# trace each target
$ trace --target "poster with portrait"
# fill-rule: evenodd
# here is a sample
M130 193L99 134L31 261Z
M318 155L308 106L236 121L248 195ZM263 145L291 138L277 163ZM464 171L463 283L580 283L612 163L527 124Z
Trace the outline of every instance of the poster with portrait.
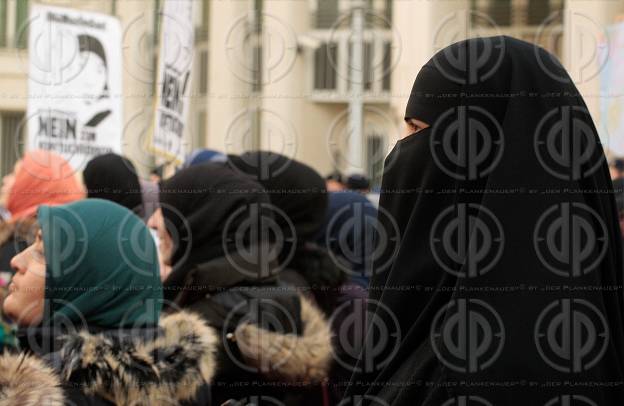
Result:
M194 38L193 9L194 0L165 0L161 15L161 34L157 82L157 96L155 106L155 119L153 127L151 147L153 152L176 164L180 164L184 160L187 145L184 135L188 117L191 89L191 71L193 60Z
M113 16L71 9L32 4L29 25L29 97L27 113L28 136L26 145L27 149L37 149L52 150L64 156L76 170L81 170L92 157L109 152L121 152L123 127L122 110L122 55L121 50L122 34L120 22Z

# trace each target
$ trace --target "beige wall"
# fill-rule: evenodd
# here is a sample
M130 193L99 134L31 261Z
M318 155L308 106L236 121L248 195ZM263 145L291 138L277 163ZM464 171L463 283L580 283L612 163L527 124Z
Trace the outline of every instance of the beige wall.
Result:
M312 61L310 49L293 47L292 39L306 34L312 29L310 1L265 0L265 23L269 33L282 37L287 48L282 60L275 62L271 48L265 56L272 65L263 73L264 85L261 95L252 95L249 60L240 59L244 52L232 47L232 41L251 8L251 0L209 1L211 7L209 27L209 95L205 99L195 98L192 113L204 108L207 114L205 141L207 147L234 153L241 151L244 136L249 135L251 111L261 110L261 148L282 152L310 164L324 174L332 170L334 163L331 153L330 130L348 106L346 102L316 102L310 98ZM396 51L399 55L392 72L391 96L382 104L369 105L395 125L387 129L391 147L398 134L397 129L401 127L404 108L414 79L423 64L441 47L471 35L467 28L469 0L406 0L393 3L393 25L400 38ZM146 173L154 158L145 152L145 142L151 118L152 94L150 63L154 53L146 46L152 34L154 0L118 0L116 7L124 32L124 119L126 123L123 151L135 160L140 171ZM581 59L574 57L577 48L577 36L571 15L581 15L596 23L599 29L611 23L616 15L624 12L624 0L568 0L566 4L567 15L565 32L564 61L572 73L580 71ZM25 52L3 48L0 52L0 111L25 111L27 99L27 57ZM75 7L108 13L112 10L112 0L49 0L44 3ZM579 89L584 93L594 117L598 119L598 76L594 76L579 82ZM189 119L189 132L197 129L194 113Z

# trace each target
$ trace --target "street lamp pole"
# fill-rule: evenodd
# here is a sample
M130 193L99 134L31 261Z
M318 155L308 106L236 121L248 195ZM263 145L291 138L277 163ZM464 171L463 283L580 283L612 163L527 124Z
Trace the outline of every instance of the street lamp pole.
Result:
M364 80L364 45L365 5L364 0L351 0L352 57L350 63L350 74L351 96L349 100L348 155L346 173L349 174L364 172L363 139L363 102Z

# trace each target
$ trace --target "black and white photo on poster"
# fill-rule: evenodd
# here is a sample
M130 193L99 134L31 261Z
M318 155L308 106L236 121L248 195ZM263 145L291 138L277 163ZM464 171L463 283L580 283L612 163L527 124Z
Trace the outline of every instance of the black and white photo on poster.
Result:
M52 150L64 156L76 170L80 170L91 157L110 152L121 152L122 139L122 104L121 27L118 19L107 15L64 8L39 5L34 5L31 9L29 44L29 78L28 133L27 148Z

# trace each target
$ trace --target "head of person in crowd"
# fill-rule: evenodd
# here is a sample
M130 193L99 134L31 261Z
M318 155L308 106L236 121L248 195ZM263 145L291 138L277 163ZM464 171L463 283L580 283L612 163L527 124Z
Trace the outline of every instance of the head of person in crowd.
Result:
M98 198L115 202L125 207L141 216L143 212L142 190L139 178L136 170L132 162L127 158L114 153L108 153L95 157L89 161L83 171L83 179L87 192L87 198Z
M165 295L175 306L192 309L202 315L223 337L220 357L221 362L212 388L213 402L221 404L229 399L262 394L279 400L288 399L291 404L320 404L321 392L319 387L313 392L309 386L327 377L331 355L331 335L321 311L310 301L301 297L295 289L283 287L280 280L283 270L279 267L277 247L280 233L268 194L259 182L220 163L204 163L183 169L160 184L160 207L147 224L158 230L162 259L172 271L164 278ZM300 386L261 387L252 383L268 378L275 382L299 382Z
M52 151L34 150L25 153L23 157L15 163L14 170L3 178L2 190L1 194L6 208L10 212L12 221L34 216L38 206L42 204L53 205L59 205L75 201L85 197L84 191L76 177L75 171L63 157Z
M333 192L343 190L346 188L344 181L343 176L340 172L336 170L328 175L325 180L326 182L326 188L328 192Z
M368 177L362 174L353 174L348 177L346 183L347 189L359 192L365 194L369 192L370 188L370 181Z
M0 194L10 217L4 222L0 224L0 272L11 273L10 261L13 256L31 243L34 238L36 230L35 216L37 208L42 204L51 205L59 205L75 201L85 197L84 190L70 164L61 156L52 151L34 150L25 153L21 159L16 162L12 172L4 177Z
M225 257L231 259L238 256L238 250L244 248L249 249L249 237L241 237L245 232L245 227L254 227L253 212L264 214L262 205L269 204L269 198L260 184L242 174L238 174L221 164L208 163L195 165L180 171L160 184L160 207L149 220L148 225L157 231L161 256L164 265L171 267L171 273L165 278L165 286L170 287L179 286L190 271L200 265ZM239 282L238 278L246 279L245 272L234 272L229 276L233 280L222 283Z
M228 159L227 155L218 151L210 149L196 149L188 156L182 166L182 169L192 166L205 163L226 163Z
M11 264L16 273L11 283L11 292L4 303L4 310L22 326L33 326L50 323L52 319L64 317L73 323L82 323L103 328L157 325L162 297L155 246L150 239L147 228L137 222L138 218L129 211L114 203L100 199L89 199L56 207L44 205L39 207L36 220L40 227L34 243L11 260ZM156 312L144 313L142 308L132 309L132 305L148 299L157 304ZM153 288L134 291L122 287L143 285ZM139 251L138 243L144 244L143 251ZM132 231L139 233L130 239Z
M208 382L214 370L215 335L195 316L184 313L160 318L163 299L155 245L145 224L129 210L115 203L99 199L88 199L79 202L55 207L45 205L38 208L37 217L40 228L34 243L11 260L15 271L9 294L3 305L4 311L21 326L20 337L22 348L48 360L54 372L37 366L37 358L30 358L26 366L49 376L45 383L60 381L54 392L65 386L79 389L60 395L80 404L93 397L111 400L118 404L149 401L159 403L158 399L193 400L200 388ZM172 358L163 363L163 354L175 354ZM16 365L21 361L17 356L12 363ZM11 360L3 359L4 365L11 364ZM10 369L0 374L11 374Z
M522 405L551 403L561 395L560 388L519 386L511 389L503 384L524 375L541 382L564 382L578 378L583 382L618 382L624 380L624 309L621 236L606 158L589 111L573 81L556 58L540 47L507 36L463 40L438 52L418 73L405 110L406 134L386 157L381 190L379 223L387 236L383 251L374 264L370 287L371 300L376 302L370 317L402 338L379 345L376 354L387 363L376 371L355 373L348 394L390 400L392 405L447 404L465 396L475 396L490 404ZM558 343L575 341L577 330L558 331L558 318L582 311L577 306L590 309L603 336L599 346L602 355L580 369L558 367L565 358ZM490 319L485 324L494 329L488 361L470 368L457 350L456 343L473 339L467 328L455 341L446 334L460 326L472 311ZM611 387L597 393L587 386L575 386L575 394L597 404L613 404L624 395L623 387ZM561 161L553 144L568 152L576 147L582 133L584 158L580 168L578 160ZM436 385L391 386L392 382L432 382ZM371 333L364 347L376 344ZM469 379L472 385L452 385ZM562 252L583 252L582 257ZM566 285L565 292L553 287Z
M374 205L363 195L354 191L344 190L346 191L332 192L328 193L329 205L324 223L317 237L318 244L329 250L333 259L344 272L348 274L351 281L363 287L367 287L372 268L374 255L374 239L376 231L377 211Z
M294 229L297 244L301 244L314 239L324 220L328 205L326 185L323 179L315 169L290 157L267 151L246 152L240 156L229 156L229 166L236 171L246 174L263 185L270 197L271 204L283 212L281 216L276 216L276 220L283 230Z
M615 158L609 166L611 176L612 180L614 180L622 178L624 173L624 159L622 158Z
M346 275L331 259L327 251L316 243L316 237L325 220L328 206L327 192L325 182L319 173L308 165L288 157L268 151L255 151L245 153L239 156L230 156L229 165L233 170L244 173L261 183L269 194L276 222L284 236L284 241L280 249L280 266L288 268L288 272L282 274L284 279L293 275L292 271L304 277L308 284L319 288L324 287L329 291L341 285L346 279ZM319 303L325 311L332 305ZM330 299L316 296L318 302Z

